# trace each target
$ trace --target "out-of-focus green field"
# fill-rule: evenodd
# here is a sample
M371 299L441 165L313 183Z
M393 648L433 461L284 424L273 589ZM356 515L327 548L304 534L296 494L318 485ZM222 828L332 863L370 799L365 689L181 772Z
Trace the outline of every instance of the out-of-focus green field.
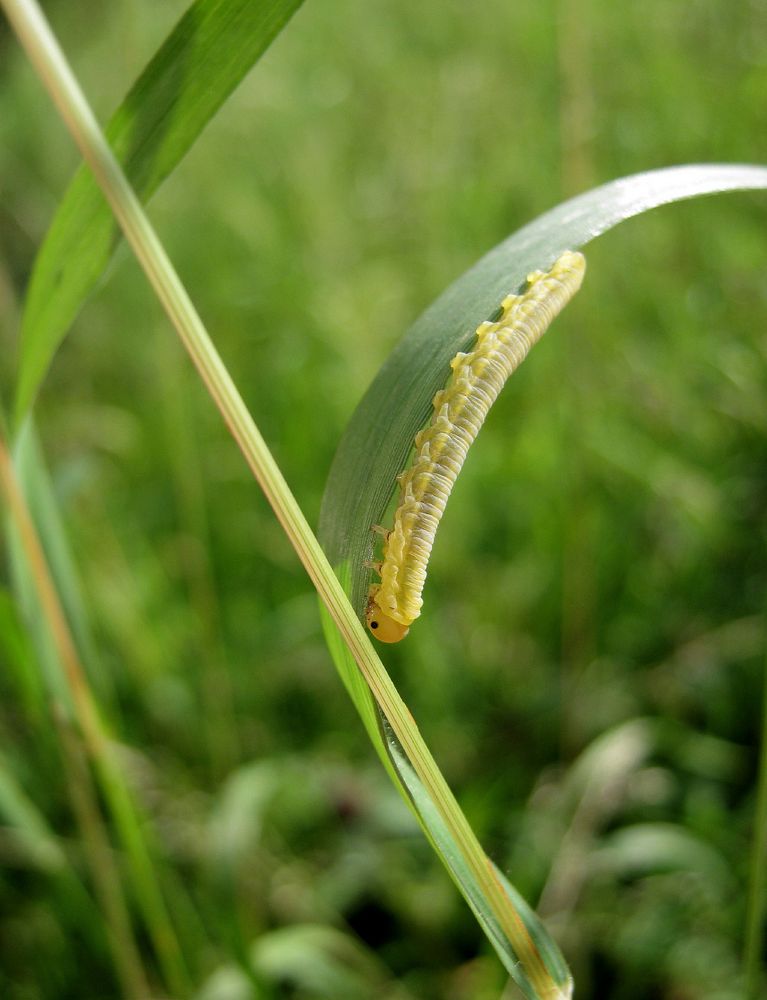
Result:
M382 655L487 851L547 919L575 972L577 997L616 1000L738 1000L752 837L763 677L767 474L767 207L764 195L727 195L660 210L619 228L589 248L585 287L506 389L485 427L452 498L431 563L424 613L405 643ZM90 676L158 845L158 872L199 1000L293 997L495 1000L505 991L503 970L378 763L325 650L313 590L129 254L123 249L59 353L35 409L97 640ZM501 238L566 197L623 174L681 162L767 161L767 6L761 1L621 4L309 0L153 201L149 212L294 492L314 524L333 451L359 397L401 333L447 284ZM119 995L99 910L0 815L0 995L11 1000L106 998ZM77 161L72 144L6 26L0 26L0 383L6 406L14 388L18 316L34 254ZM0 690L0 772L25 790L87 886L88 871L62 773L61 748L35 677L33 654L15 649L4 573ZM45 6L100 117L105 120L185 6L177 2L67 0ZM337 930L331 943L305 931L278 938L274 930L309 924Z

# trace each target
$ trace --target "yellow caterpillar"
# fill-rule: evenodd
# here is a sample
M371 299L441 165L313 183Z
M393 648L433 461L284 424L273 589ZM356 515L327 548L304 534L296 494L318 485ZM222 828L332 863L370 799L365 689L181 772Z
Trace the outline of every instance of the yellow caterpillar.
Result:
M585 270L585 259L580 252L565 251L548 272L535 271L528 276L526 289L519 295L509 295L502 301L502 314L496 322L484 322L477 328L475 345L469 353L459 352L451 361L452 373L445 388L435 394L431 421L415 436L415 455L411 466L398 477L400 496L392 530L386 532L382 562L376 566L382 581L370 587L366 613L367 626L381 642L397 642L403 638L421 611L423 587L435 534L449 495L470 447L500 390L556 316L580 287Z

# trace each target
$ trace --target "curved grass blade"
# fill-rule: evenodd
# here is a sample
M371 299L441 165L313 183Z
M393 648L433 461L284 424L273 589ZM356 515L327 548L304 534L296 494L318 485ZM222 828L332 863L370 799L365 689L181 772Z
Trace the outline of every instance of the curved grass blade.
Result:
M348 567L349 594L356 609L362 610L371 572L363 567L372 550L371 526L380 523L395 488L395 478L404 466L417 430L427 421L434 393L446 383L451 358L471 342L477 325L494 313L505 294L520 287L529 271L546 268L567 249L579 249L620 222L664 204L718 192L767 188L767 168L747 165L692 165L647 172L616 180L563 203L521 229L493 249L445 290L435 302L418 318L392 352L357 407L336 452L327 483L320 516L319 537L330 560L340 574Z
M608 184L573 199L548 212L501 243L447 289L415 323L389 357L355 411L331 466L320 517L319 537L355 609L362 616L371 575L364 563L370 559L373 545L371 526L381 522L417 432L429 416L433 394L446 383L451 358L471 342L478 324L493 314L504 295L519 288L530 271L547 268L565 249L578 249L619 222L665 203L716 192L767 188L767 168L744 165L704 165L672 168L635 175ZM389 765L428 836L518 985L528 997L557 996L570 996L570 977L555 943L509 883L502 883L532 943L532 954L522 955L499 930L495 916L463 855L445 826L444 811L458 807L446 801L436 805L359 675L358 668L323 609L331 653L380 755L389 757ZM550 977L551 992L546 993L528 976L530 957L539 959Z
M304 0L195 0L137 80L107 126L105 134L141 201L146 202L186 153L211 118L275 38ZM22 323L21 348L15 415L20 420L32 402L54 354L90 293L94 290L118 243L119 229L90 171L82 165L67 189L34 263Z

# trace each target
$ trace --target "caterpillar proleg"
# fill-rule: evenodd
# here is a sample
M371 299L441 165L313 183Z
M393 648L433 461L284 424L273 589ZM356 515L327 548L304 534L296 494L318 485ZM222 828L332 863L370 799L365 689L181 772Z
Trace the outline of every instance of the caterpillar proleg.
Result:
M386 535L380 572L381 582L371 586L366 611L367 626L380 641L396 642L405 637L412 622L419 616L428 562L439 522L468 450L504 384L581 285L585 269L585 259L580 252L565 251L548 272L535 271L528 276L525 290L517 295L511 294L502 301L500 318L494 322L483 322L476 330L476 341L468 353L459 352L451 361L452 373L445 387L434 396L431 420L415 437L415 455L409 468L399 476L400 498L392 528Z

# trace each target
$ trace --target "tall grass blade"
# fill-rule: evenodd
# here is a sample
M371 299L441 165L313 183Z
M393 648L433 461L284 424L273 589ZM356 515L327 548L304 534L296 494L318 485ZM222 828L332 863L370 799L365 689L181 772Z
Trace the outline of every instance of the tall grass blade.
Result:
M0 434L0 491L7 506L15 540L16 565L30 630L39 639L39 648L46 661L51 692L51 710L64 716L64 727L75 719L99 780L101 789L126 852L131 870L133 888L140 905L161 966L170 988L181 997L189 992L186 965L161 891L148 844L132 799L88 681L33 520L17 478L6 444ZM106 855L103 835L93 827L100 822L96 810L88 801L83 812L81 799L76 798L74 803L90 843L97 844L102 863ZM121 927L125 928L124 915L115 908L114 887L108 886L103 897ZM66 755L74 744L66 742L66 732L62 741ZM136 968L137 962L130 956L126 963ZM141 973L128 973L128 978L141 978ZM114 878L103 879L98 875L98 881L106 883Z
M492 315L505 294L520 287L529 271L547 268L565 249L578 249L623 220L669 202L717 192L767 188L767 169L748 165L699 165L655 171L615 181L566 202L527 225L491 251L447 289L414 324L389 357L353 414L335 457L327 483L320 516L319 537L354 608L362 617L371 576L369 568L374 539L370 526L383 523L400 472L404 468L416 433L427 420L435 392L446 383L451 358L470 344L479 323ZM444 824L445 810L453 811L447 800L437 805L420 779L417 763L404 751L368 688L360 682L357 664L323 610L329 645L339 672L380 754L387 754L401 786L430 838L511 973L528 997L543 996L527 976L529 957L541 954L552 981L566 989L566 969L556 946L532 912L523 918L535 947L526 955L497 932L496 918L475 881L477 864L469 864Z
M28 417L21 426L13 442L12 457L17 476L39 536L81 658L88 671L89 678L100 698L111 697L108 678L92 667L96 661L95 647L78 573L62 520L59 506L32 418Z
M188 9L133 86L105 129L109 142L141 201L146 202L186 153L212 117L275 38L304 0L197 0ZM33 399L56 350L89 294L93 291L111 257L119 237L119 229L90 171L84 166L78 170L62 200L35 261L24 310L16 406L17 418L23 417Z
M515 950L524 954L530 981L535 983L535 995L553 1000L570 995L570 983L556 983L531 941L520 915L482 852L418 732L417 728L370 646L314 536L257 429L134 194L99 129L97 123L38 6L30 0L0 0L24 46L103 189L133 249L251 467L345 639L432 803L441 813L485 901L509 944L505 958L511 971L516 967Z
M148 991L139 953L134 937L122 883L79 737L55 697L46 697L35 655L25 638L7 595L0 591L0 648L24 692L31 689L34 697L23 699L42 733L49 729L52 715L69 796L85 848L85 858L90 869L101 912L101 919L94 920L93 906L60 845L35 805L15 779L11 760L0 754L0 821L14 834L13 840L25 860L61 879L74 899L85 904L76 908L90 928L103 928L108 937L114 959L116 974L126 998L147 995ZM17 580L25 577L22 547L17 545ZM35 612L27 606L27 617ZM35 635L43 629L34 627Z
M45 732L48 720L46 696L46 689L39 669L34 662L35 658L30 639L22 624L16 604L10 592L0 587L0 647L6 672L5 681L12 684L25 717L32 726L41 732Z
M762 725L755 816L746 918L746 929L744 953L745 988L745 1000L756 1000L763 995L765 972L764 949L765 918L767 911L767 659L765 659L762 681Z

